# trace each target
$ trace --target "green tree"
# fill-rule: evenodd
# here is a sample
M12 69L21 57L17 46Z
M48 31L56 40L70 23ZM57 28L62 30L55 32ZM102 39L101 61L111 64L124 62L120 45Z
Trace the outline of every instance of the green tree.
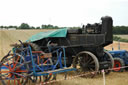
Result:
M12 27L17 29L19 27L16 26L14 26Z
M42 29L46 29L47 27L47 25L41 25L41 27Z
M4 26L0 26L0 28L4 28Z
M40 27L36 27L36 29L40 29Z
M128 26L114 26L113 29L113 34L128 34Z
M18 27L21 29L30 29L30 27L27 23L23 23Z
M9 26L7 27L9 28L13 28L13 26L11 25Z
M29 28L34 29L36 28L33 26Z
M50 24L46 25L41 25L41 28L44 29L58 29L59 27L58 26L54 26Z

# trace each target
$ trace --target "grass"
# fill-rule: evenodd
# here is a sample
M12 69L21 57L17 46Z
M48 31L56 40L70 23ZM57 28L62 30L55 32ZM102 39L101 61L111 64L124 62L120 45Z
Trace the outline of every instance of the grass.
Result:
M52 85L103 85L103 79L102 75L97 75L96 77L92 78L84 78L80 77L70 80L64 80L60 82L58 82L55 84ZM128 73L126 72L120 73L114 72L116 73L113 72L111 73L110 74L106 76L106 85L128 85L128 81L127 76L128 78ZM58 76L62 77L62 75L60 75Z
M52 83L46 84L44 85L104 85L103 78L102 74L98 75L97 75L93 78L87 78L79 77L68 80L64 80ZM128 85L128 78L127 80L128 76L128 73L126 72L111 72L110 74L105 76L106 80L106 85ZM64 76L64 74L58 74L57 76L57 80L59 80L63 78ZM26 85L35 85L35 83L32 83L30 82ZM40 83L36 83L36 85L42 85Z
M47 84L48 85L103 85L103 79L102 75L98 75L93 78L88 78L78 77L73 79L67 80L63 80L58 82ZM112 72L108 75L106 75L105 79L106 77L106 85L128 85L128 78L127 80L128 76L128 73L126 72L121 72L123 73L117 72ZM65 76L63 74L59 74L58 76L57 74L57 79L61 79ZM31 83L29 84L27 85L36 85Z

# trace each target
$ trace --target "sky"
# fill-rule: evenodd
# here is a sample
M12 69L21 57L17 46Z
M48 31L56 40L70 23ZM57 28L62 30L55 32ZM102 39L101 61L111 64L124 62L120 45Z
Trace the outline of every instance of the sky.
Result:
M32 26L40 26L43 24L50 24L59 26L63 27L64 26L70 27L68 26L81 26L84 24L90 23L101 22L101 20L100 20L102 16L111 16L113 19L113 25L115 26L119 25L118 26L124 25L128 26L128 0L0 0L0 25L15 25L19 26L22 23L27 23Z

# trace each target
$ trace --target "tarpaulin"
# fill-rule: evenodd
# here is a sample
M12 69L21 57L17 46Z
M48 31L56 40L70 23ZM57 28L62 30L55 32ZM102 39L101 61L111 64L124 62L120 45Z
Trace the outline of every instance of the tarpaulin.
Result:
M34 35L27 40L27 42L32 42L40 40L44 38L53 37L66 37L67 33L67 28L61 28L63 29L54 30L45 32L41 32Z

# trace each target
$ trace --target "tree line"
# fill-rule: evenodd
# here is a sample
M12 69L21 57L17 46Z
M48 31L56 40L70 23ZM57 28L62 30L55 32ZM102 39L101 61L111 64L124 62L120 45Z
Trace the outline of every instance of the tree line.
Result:
M128 26L114 26L113 29L113 34L128 34Z
M11 26L13 25L9 26L0 26L1 29L9 29L13 28L20 29L59 29L61 27L50 25L52 24L37 26L39 27L30 26L30 25L26 23L23 23L19 26Z
M13 25L9 26L0 26L1 29L8 29L12 28L19 29L58 29L63 27L54 26L50 24L46 25L43 24L43 25L37 27L31 26L30 25L26 23L23 23L19 26L11 26ZM128 34L128 26L113 26L113 34ZM73 29L79 28L81 27L71 27L69 28L75 28Z

